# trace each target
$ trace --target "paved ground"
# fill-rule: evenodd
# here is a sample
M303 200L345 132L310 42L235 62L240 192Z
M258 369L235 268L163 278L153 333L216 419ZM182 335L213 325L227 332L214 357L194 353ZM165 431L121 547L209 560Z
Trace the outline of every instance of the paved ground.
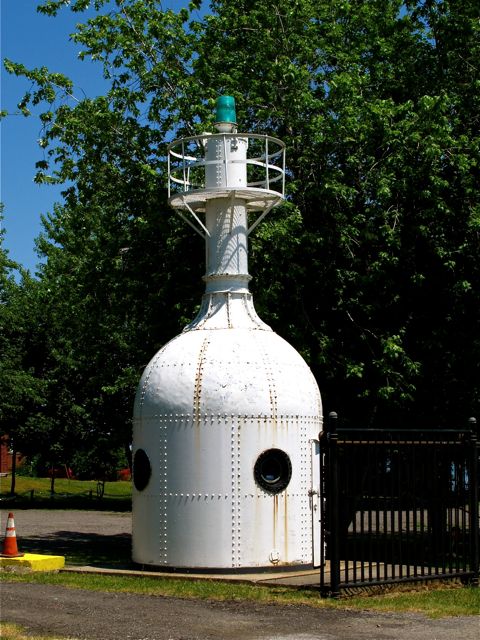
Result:
M22 624L31 632L78 638L84 640L318 640L478 640L480 628L478 618L449 618L430 620L418 615L344 611L295 606L260 605L249 603L225 603L190 601L180 599L117 593L99 593L33 584L3 583L2 588L2 617L7 621Z
M129 562L131 545L131 513L74 510L16 509L0 509L0 531L2 536L5 529L6 518L10 510L14 511L14 516L18 546L20 551L35 553L49 553L65 556L68 564L74 565L107 564L116 566Z

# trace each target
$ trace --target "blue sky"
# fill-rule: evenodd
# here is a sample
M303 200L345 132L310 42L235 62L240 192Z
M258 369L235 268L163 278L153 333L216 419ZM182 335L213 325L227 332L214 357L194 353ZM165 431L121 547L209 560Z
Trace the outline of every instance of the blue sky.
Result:
M42 158L42 151L37 143L42 129L38 116L39 111L26 119L21 115L10 115L0 123L0 144L1 148L0 169L0 200L5 204L3 226L6 232L3 245L9 251L9 257L34 272L38 262L34 241L41 231L40 215L52 211L54 202L61 201L61 187L35 184L33 180L35 172L35 162ZM75 85L74 93L80 97L84 94L90 97L101 94L105 90L100 66L87 61L81 62L76 58L81 47L69 41L69 34L75 30L75 24L85 20L85 14L75 14L67 9L62 10L56 18L38 14L36 10L39 0L0 0L0 56L24 64L27 68L45 66L52 71L63 73L72 79ZM4 72L2 62L1 81L1 108L15 114L17 104L29 86L28 82ZM161 3L164 8L178 8L188 5L188 0L170 0Z

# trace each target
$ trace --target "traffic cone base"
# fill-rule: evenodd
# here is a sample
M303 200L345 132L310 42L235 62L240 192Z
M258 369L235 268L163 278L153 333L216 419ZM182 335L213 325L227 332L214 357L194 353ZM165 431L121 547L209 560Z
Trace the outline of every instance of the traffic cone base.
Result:
M2 553L0 553L0 557L9 558L23 557L25 553L19 553L17 545L16 534L13 513L9 513L7 518L7 522L5 536L3 543Z

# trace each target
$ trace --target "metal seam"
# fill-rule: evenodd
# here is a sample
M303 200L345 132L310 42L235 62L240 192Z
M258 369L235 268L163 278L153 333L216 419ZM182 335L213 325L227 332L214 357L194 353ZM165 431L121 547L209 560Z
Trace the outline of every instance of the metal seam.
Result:
M268 385L271 411L271 415L269 416L275 424L279 416L277 415L278 409L278 405L276 388L272 366L262 340L257 339L256 335L252 332L252 338L256 343L264 366L265 376Z
M230 330L232 328L231 315L230 307L231 301L231 296L230 292L227 292L226 297L226 302L225 306L226 306L227 322L227 326Z
M193 404L193 418L195 426L199 426L201 420L200 409L201 396L203 377L203 369L205 362L205 354L209 344L209 340L207 336L203 341L200 349L195 377Z
M163 527L161 533L161 552L160 557L163 564L168 564L168 508L166 494L168 489L167 470L167 439L166 435L167 423L161 425L159 432L160 442L160 446L159 448L163 455L162 466L162 470L163 476L161 484L163 488L164 495L163 500Z
M230 457L231 479L231 558L231 566L236 567L237 551L237 527L235 506L236 488L235 479L237 474L235 450L235 439L234 424L232 420L230 427Z

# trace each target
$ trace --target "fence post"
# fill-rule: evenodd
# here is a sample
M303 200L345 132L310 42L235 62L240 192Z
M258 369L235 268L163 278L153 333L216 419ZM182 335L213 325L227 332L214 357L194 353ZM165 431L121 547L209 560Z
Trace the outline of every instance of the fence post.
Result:
M330 572L331 578L331 594L334 598L340 596L340 591L339 587L340 581L339 533L339 497L338 474L338 453L337 444L338 440L337 427L338 416L336 412L330 412L328 418L328 449L329 471L328 469L330 489L328 493L328 497L330 503L327 508L329 513Z
M471 558L470 561L473 574L472 585L479 587L480 554L479 545L480 526L479 519L479 466L479 446L477 421L475 417L471 417L468 421L471 432L470 436L471 448L470 489L470 503L469 507L470 515Z

